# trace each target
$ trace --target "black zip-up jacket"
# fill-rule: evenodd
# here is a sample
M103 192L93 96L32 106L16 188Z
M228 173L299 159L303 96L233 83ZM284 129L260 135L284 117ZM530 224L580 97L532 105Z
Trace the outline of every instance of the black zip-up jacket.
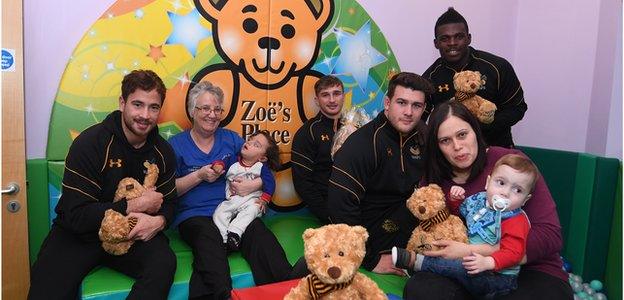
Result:
M367 270L371 270L378 264L380 251L389 249L393 246L405 247L413 230L417 225L417 221L405 205L406 200L410 197L421 178L424 170L423 152L427 126L421 120L410 134L402 135L393 127L382 110L377 117L353 133L335 155L333 168L328 188L328 203L331 219L335 223L364 226L369 232L366 255L362 264Z
M435 93L428 99L427 108L423 120L437 105L454 97L455 93L453 82L453 76L458 72L466 70L478 71L485 77L485 88L477 92L478 95L496 104L497 108L493 122L489 124L480 124L486 143L493 146L513 147L514 143L512 138L511 127L522 119L528 107L525 101L522 87L511 64L505 59L484 51L479 51L469 46L469 61L463 68L456 70L448 66L443 59L439 58L424 72L423 76L431 81L434 86Z
M158 129L154 128L149 134L145 143L141 148L136 149L129 144L121 126L122 118L120 111L115 111L108 115L104 121L86 129L73 142L66 157L64 174L62 184L62 195L55 210L57 214L54 223L76 234L85 241L98 241L98 231L106 209L111 209L126 215L127 201L123 199L117 202L112 202L119 181L125 177L131 177L142 183L145 176L144 162L157 163L159 170L159 175L156 183L157 191L163 194L163 202L160 209L155 215L163 215L166 219L166 224L170 224L173 219L176 198L175 177L176 161L172 148L158 133Z
M307 121L299 128L294 136L291 152L292 172L294 186L297 193L304 203L306 203L311 212L316 216L324 223L329 223L329 215L327 205L327 187L333 162L331 156L331 149L333 142L334 136L340 124L338 119L331 119L319 112L315 117Z

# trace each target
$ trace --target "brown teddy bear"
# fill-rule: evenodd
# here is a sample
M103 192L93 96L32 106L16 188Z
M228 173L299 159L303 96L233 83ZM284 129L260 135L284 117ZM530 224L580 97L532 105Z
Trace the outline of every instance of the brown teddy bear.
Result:
M122 255L126 253L134 242L133 240L128 240L127 236L137 223L138 219L128 217L112 209L105 210L105 215L102 221L100 229L98 233L99 237L102 242L102 246L106 252L115 255ZM143 186L140 184L134 178L126 177L119 182L114 198L113 203L123 199L130 200L135 198L141 196L146 189L154 187L158 177L159 170L157 165L146 161L143 165L147 168Z
M490 101L476 95L477 92L485 82L482 78L480 72L467 70L456 73L453 78L454 89L456 90L454 99L463 104L481 123L489 124L493 122L496 109L497 109L496 105Z
M429 250L437 250L440 248L430 243L435 240L452 240L460 242L467 243L468 241L466 228L460 218L454 215L451 215L446 207L445 196L441 188L435 184L430 185L416 189L406 204L408 208L420 221L419 225L414 230L407 245L407 249L419 253Z
M305 259L311 274L301 280L297 286L291 289L284 299L387 299L387 297L374 281L357 271L363 260L366 250L365 242L368 238L368 234L365 228L360 226L349 226L345 224L330 224L317 229L306 229L303 234Z

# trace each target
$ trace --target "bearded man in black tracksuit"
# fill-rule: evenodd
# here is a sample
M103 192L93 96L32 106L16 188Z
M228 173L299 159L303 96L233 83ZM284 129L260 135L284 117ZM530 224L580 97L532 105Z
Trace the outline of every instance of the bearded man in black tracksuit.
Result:
M334 164L328 187L328 203L331 220L335 223L364 226L370 232L363 267L377 273L391 273L403 276L402 271L394 267L389 253L381 255L379 251L388 250L393 246L406 245L412 231L417 225L417 221L405 204L420 180L424 170L423 154L426 131L426 125L420 119L425 107L425 99L432 91L432 86L427 80L413 73L402 72L393 76L389 83L387 95L384 100L384 109L376 118L353 133L335 155Z
M334 136L340 125L340 115L344 101L344 90L343 83L336 77L327 74L315 83L315 100L319 107L319 113L313 118L305 122L298 130L294 136L292 147L291 165L294 188L299 196L313 214L322 222L326 224L330 222L327 204L327 187L333 162L331 155L331 150Z
M101 264L110 267L136 279L128 299L166 299L173 280L176 267L176 259L162 230L173 220L176 196L175 181L176 160L171 147L159 134L156 126L166 89L160 78L153 71L135 70L124 77L122 84L122 95L119 100L119 111L112 112L102 122L84 130L73 142L66 158L61 197L55 210L57 216L32 268L29 299L76 299L81 281L94 268ZM104 252L98 237L98 231L106 209L112 209L120 213L137 218L137 223L127 237L136 241L125 255L117 256ZM140 197L129 200L125 199L112 203L119 181L125 177L131 177L142 183L145 176L144 162L157 164L159 172L155 190L148 189Z

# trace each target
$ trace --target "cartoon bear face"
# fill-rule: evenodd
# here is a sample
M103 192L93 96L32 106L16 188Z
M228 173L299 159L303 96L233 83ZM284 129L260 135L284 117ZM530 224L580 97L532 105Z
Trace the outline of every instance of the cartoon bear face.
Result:
M220 55L231 63L239 67L239 71L257 86L276 85L282 84L292 77L294 73L307 67L313 62L317 55L320 44L321 35L326 25L331 18L332 0L321 0L320 7L318 13L309 0L222 0L215 4L208 0L195 0L196 6L203 16L212 23L215 45Z
M444 210L446 206L444 193L438 185L434 184L433 184L416 189L412 195L407 201L407 208L420 220L426 220L436 215L439 211Z
M476 93L481 87L486 82L482 78L480 72L476 71L463 71L455 74L453 78L453 82L454 84L455 90L460 91L466 93Z
M308 229L303 232L304 248L304 254L309 270L319 278L323 283L334 284L348 282L356 273L363 260L366 248L365 243L368 238L368 233L364 227L358 226L349 226L345 224L331 224L315 229Z

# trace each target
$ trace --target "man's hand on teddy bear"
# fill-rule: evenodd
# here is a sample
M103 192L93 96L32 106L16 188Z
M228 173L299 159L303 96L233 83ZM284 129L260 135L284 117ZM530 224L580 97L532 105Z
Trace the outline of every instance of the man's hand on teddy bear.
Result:
M462 263L468 274L474 275L488 270L493 270L495 267L495 262L492 256L483 256L477 253L472 252L471 254L463 258L463 262Z
M160 215L154 216L142 213L130 213L127 217L133 217L137 219L137 223L128 235L128 239L137 240L148 241L156 235L160 231L165 227L165 217Z
M154 188L149 188L139 197L127 201L127 213L142 213L153 214L159 211L163 201L163 195L155 190Z
M452 201L459 201L464 199L465 197L465 191L462 187L458 186L452 186L449 193L451 202Z
M372 272L380 274L392 274L400 276L406 276L405 272L402 269L395 267L392 261L392 257L391 254L382 254L379 261L375 267L372 271Z

